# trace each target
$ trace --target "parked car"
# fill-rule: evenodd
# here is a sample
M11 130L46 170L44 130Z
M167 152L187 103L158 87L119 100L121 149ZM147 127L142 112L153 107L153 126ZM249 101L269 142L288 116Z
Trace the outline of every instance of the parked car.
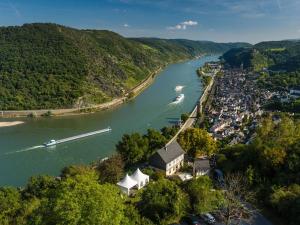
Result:
M202 214L201 217L206 223L211 224L215 224L216 222L215 218L209 213L204 213L206 214Z

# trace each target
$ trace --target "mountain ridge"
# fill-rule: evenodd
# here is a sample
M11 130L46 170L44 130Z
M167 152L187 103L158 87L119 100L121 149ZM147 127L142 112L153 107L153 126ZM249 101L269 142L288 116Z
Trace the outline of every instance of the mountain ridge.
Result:
M192 58L200 54L209 53L222 53L233 47L249 46L245 43L229 44L209 42L206 46L203 42L179 39L173 40L164 39L126 38L114 32L106 30L77 29L50 23L35 23L18 26L0 27L0 94L3 98L0 102L0 110L46 109L51 108L55 109L79 106L83 107L106 102L125 94L159 68L167 64Z
M241 66L243 64L244 68L252 69L255 71L259 71L265 68L271 70L280 71L284 71L293 72L300 69L300 40L283 40L281 41L266 41L258 43L252 46L253 47L232 49L223 54L223 58L230 66L237 67Z

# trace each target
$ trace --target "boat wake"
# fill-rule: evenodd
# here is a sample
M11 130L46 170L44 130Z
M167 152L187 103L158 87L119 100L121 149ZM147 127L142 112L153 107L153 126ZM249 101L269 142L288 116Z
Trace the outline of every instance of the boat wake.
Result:
M18 153L25 152L41 148L45 147L42 145L37 145L39 146L34 146L27 148L12 152L8 152L3 155L8 155Z
M179 85L177 86L176 86L174 90L177 92L181 92L182 90L185 86Z
M112 130L109 126L108 128L91 132L86 133L70 137L58 140L53 140L53 139L43 144L43 147L47 147L54 146L58 144L75 140L87 137L98 134L109 132Z
M174 102L171 102L167 105L172 106L174 106L179 104L183 102L182 101L178 102L176 101L172 101Z
M178 104L182 102L185 96L183 95L185 94L180 94L180 95L176 97L173 101L174 102L169 103L173 105L174 104Z

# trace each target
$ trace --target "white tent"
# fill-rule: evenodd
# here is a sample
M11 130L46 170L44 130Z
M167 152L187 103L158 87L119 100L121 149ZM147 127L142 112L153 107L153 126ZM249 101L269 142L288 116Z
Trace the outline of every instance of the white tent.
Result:
M149 176L145 174L142 173L139 169L139 167L131 176L132 179L136 181L138 186L137 185L138 189L139 189L143 187L148 183L149 183Z
M117 183L117 184L123 192L125 192L128 196L130 193L130 189L137 185L138 183L127 174L126 175L120 182Z

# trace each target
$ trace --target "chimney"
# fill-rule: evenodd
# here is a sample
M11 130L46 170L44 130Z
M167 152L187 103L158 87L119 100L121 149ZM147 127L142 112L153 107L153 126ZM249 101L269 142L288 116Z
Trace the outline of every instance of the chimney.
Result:
M164 150L167 151L167 145L165 145Z

